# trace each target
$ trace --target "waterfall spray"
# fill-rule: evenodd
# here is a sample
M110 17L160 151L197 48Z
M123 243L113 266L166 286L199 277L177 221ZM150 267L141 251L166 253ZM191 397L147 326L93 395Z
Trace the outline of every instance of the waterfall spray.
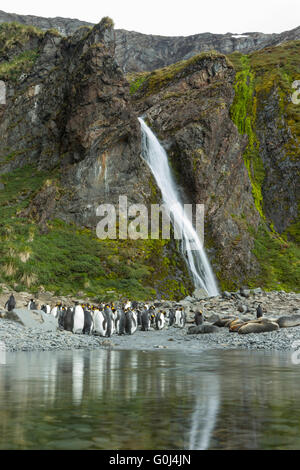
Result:
M164 204L173 215L174 221L174 226L179 227L182 234L181 248L186 260L194 281L195 287L200 287L206 290L209 296L214 296L218 295L218 288L211 268L204 249L198 235L191 222L185 213L182 202L170 169L167 155L165 151L154 134L145 123L142 118L139 118L142 131L142 141L143 157L150 168L161 191Z

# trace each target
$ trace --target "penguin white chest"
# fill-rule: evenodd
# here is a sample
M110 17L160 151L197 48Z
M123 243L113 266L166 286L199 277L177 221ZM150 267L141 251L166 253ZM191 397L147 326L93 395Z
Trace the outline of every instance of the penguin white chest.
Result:
M179 327L183 327L184 325L184 323L183 312L179 310L178 309L175 313L175 325Z
M73 333L82 333L82 332L84 325L84 312L82 308L82 307L77 305L75 308L74 317Z
M51 315L53 315L56 319L58 311L58 307L54 307L51 311Z
M106 326L105 328L106 323L105 320L104 315L100 310L96 310L94 313L94 319L93 317L94 325L94 332L96 335L105 336L106 332Z

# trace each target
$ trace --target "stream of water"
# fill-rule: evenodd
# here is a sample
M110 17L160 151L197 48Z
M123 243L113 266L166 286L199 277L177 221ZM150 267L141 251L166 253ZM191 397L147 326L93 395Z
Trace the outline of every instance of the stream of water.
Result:
M174 219L174 226L178 233L182 233L181 247L194 281L195 287L200 287L206 290L209 296L215 296L219 293L216 281L213 272L201 241L191 221L185 212L184 207L170 168L166 152L159 142L157 138L141 117L139 119L142 131L142 140L143 156L150 168L161 191L163 200L170 214L172 214Z

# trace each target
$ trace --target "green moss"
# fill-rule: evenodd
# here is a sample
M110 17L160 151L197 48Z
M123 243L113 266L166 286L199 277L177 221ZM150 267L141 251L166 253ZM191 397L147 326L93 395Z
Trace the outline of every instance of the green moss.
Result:
M208 59L217 59L217 58L225 60L227 62L228 66L232 67L230 61L223 55L217 52L213 51L209 51L194 56L188 60L184 60L163 68L154 71L148 74L143 82L143 94L148 96L158 92L163 88L176 79L185 77L194 71L199 66Z
M37 50L29 50L23 52L11 60L7 62L0 62L0 79L5 80L10 80L15 81L19 78L21 74L26 74L30 72L38 56Z
M252 187L252 191L255 205L262 218L264 218L263 207L263 199L261 187L265 176L264 166L259 154L259 142L256 136L255 130L256 112L255 80L255 76L250 67L250 61L248 56L240 56L240 70L236 75L236 81L234 86L235 92L235 97L231 109L231 117L241 134L247 134L248 138L248 144L244 154L244 161L248 172Z
M100 26L106 28L114 28L114 21L109 17L106 17L102 18L100 22Z
M262 271L259 279L252 280L252 285L261 285L268 290L287 290L285 291L295 290L299 292L300 286L300 247L292 242L288 242L274 232L270 232L265 224L261 224L256 234L255 239L254 252L260 264Z
M0 60L5 57L7 53L24 47L28 41L32 38L41 38L45 33L37 28L33 26L28 26L24 25L14 22L10 23L4 23L0 24Z
M55 185L60 189L60 176L58 172L51 173L39 172L33 167L27 166L1 176L5 189L0 191L0 261L1 265L0 280L12 286L17 284L19 290L38 291L41 286L58 294L75 294L79 291L88 296L106 300L117 299L124 296L141 300L155 298L158 291L164 298L179 299L191 288L189 279L181 281L176 278L181 269L186 273L183 260L176 255L172 240L99 240L94 232L71 224L67 224L60 220L48 221L48 233L41 233L34 219L25 218L23 211L45 183Z
M150 74L147 72L143 73L133 74L128 74L127 77L126 77L130 85L130 94L133 95L136 93L145 81L147 77Z

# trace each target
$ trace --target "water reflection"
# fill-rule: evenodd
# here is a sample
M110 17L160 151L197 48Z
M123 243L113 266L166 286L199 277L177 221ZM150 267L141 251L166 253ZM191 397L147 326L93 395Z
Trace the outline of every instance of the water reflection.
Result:
M49 352L8 354L8 364L0 367L0 448L21 449L29 448L58 449L215 449L297 448L300 444L299 432L300 414L300 379L297 366L292 366L289 357L277 354L234 351L204 353L197 355L190 355L177 352L153 352L100 350L88 352L77 351L57 353Z

